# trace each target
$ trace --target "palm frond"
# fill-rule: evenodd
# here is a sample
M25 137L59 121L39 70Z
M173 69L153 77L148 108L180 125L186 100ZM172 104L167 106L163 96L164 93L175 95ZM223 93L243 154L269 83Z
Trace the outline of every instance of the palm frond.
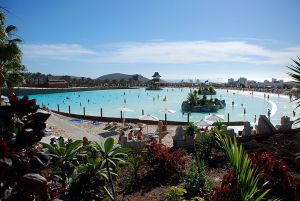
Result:
M296 101L296 108L299 108L300 106L300 75L300 58L298 55L297 58L298 60L293 59L291 60L295 63L287 67L292 71L287 73L294 81L294 82L298 84L297 87L297 92L298 97L293 101ZM295 124L300 123L300 117L294 121Z
M247 153L243 149L243 147L238 145L235 136L233 140L227 135L222 133L216 128L214 129L215 137L219 145L224 151L228 159L229 163L235 172L237 179L238 184L239 182L240 188L240 195L242 199L246 201L255 200L264 200L269 190L265 190L259 189L258 184L258 175L256 169L250 165L250 159Z

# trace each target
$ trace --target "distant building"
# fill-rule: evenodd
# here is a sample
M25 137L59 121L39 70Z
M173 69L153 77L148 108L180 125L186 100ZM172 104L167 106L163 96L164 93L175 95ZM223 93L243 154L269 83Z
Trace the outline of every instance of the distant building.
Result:
M48 76L47 79L46 87L51 88L68 88L69 86L68 82L63 79L59 77L53 76Z
M157 83L161 82L160 81L161 76L159 76L161 75L157 72L156 71L152 77L153 79L151 80Z
M228 84L234 84L235 82L233 78L229 78L231 79L228 79Z
M166 83L160 79L161 77L158 72L155 72L153 76L152 75L152 79L148 85L149 86L145 89L148 90L161 90L162 88L160 86Z
M247 81L248 87L252 88L253 87L257 87L257 82L253 80L249 80Z
M241 77L240 79L239 77L237 84L238 82L238 86L241 86L248 87L248 85L247 78Z

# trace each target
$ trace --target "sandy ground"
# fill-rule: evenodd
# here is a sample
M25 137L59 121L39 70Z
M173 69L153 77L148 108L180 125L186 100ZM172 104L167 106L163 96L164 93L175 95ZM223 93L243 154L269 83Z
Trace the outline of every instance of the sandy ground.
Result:
M83 135L88 135L87 138L89 139L97 137L104 140L105 138L109 137L113 137L117 143L119 137L118 133L114 133L114 132L108 130L108 126L109 127L114 127L114 130L118 132L122 127L123 125L120 123L115 123L111 122L109 126L107 122L102 122L101 121L99 125L94 125L93 126L92 121L81 121L76 122L70 120L75 120L72 118L52 113L51 115L54 115L55 118L58 118L66 124L70 124L84 130L86 133ZM64 126L49 122L47 122L47 128L49 128L53 130L53 135L58 136L60 136L73 139L76 138L71 134L73 133L67 132L67 128L63 128ZM173 135L174 137L177 126L171 125L167 127L167 132L163 135L162 142L164 144L168 146L173 146L173 141L172 137ZM154 133L157 129L157 125L150 125L142 124L144 133L147 133L147 126L148 128L148 133ZM139 127L139 125L131 123L125 123L125 125L130 125L134 128ZM129 129L125 131L125 135L129 134L130 129Z

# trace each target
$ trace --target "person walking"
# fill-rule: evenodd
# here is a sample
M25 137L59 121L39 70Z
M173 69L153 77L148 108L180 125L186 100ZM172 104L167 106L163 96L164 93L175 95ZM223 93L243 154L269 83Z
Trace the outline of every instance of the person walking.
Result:
M268 109L268 113L267 114L269 119L270 119L271 111L272 110Z

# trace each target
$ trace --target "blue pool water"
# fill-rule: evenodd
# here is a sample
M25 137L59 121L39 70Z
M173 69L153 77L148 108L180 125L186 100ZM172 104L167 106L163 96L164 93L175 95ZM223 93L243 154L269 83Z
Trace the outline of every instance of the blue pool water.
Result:
M181 111L181 104L186 98L191 89L187 88L165 88L159 91L147 91L143 88L138 89L120 89L62 93L50 94L31 95L30 98L36 98L39 105L43 104L52 109L56 110L59 103L60 107L60 111L68 112L68 106L70 105L71 109L71 113L83 114L83 107L85 107L86 115L96 115L100 116L100 108L103 107L103 116L110 117L120 117L120 112L118 109L125 106L135 111L132 112L126 112L124 117L137 118L142 114L142 110L144 110L145 114L150 114L156 116L160 119L164 120L164 114L161 114L159 111L165 108L175 110L176 113L168 115L168 120L181 121L187 121L187 114L183 114ZM263 93L255 92L252 96L249 91L235 91L217 90L217 95L213 96L213 98L225 99L227 106L223 109L216 112L225 116L225 120L227 120L227 114L230 113L230 121L239 121L247 120L253 123L256 114L258 120L259 115L262 114L267 115L268 109L271 109L271 121L275 124L279 124L281 116L286 115L292 117L295 106L295 102L290 102L289 97L280 95L269 94L270 98L269 101L265 98ZM196 121L201 119L209 113L193 113L190 118L190 121ZM246 111L246 115L244 115L244 108ZM232 101L234 101L234 106L232 106ZM166 101L162 100L166 97Z

